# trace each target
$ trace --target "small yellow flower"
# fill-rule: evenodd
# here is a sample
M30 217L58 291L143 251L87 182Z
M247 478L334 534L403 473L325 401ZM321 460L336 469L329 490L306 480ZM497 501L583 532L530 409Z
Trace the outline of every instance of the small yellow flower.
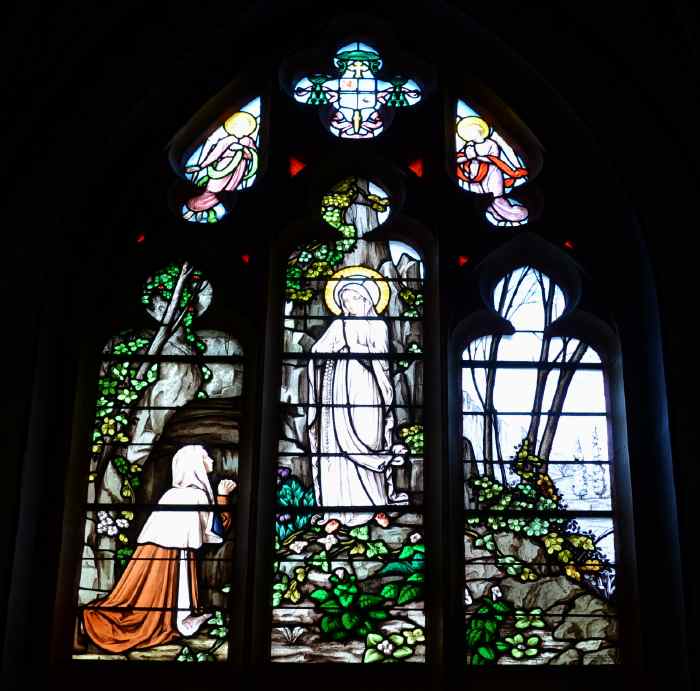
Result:
M538 577L537 574L527 567L524 567L521 573L520 577L522 581L527 582L528 580L533 581L537 580Z
M424 642L425 640L424 632L422 628L416 628L412 630L402 631L409 646L413 646L420 642Z
M573 565L570 564L565 567L565 571L566 575L573 579L577 581L581 581L581 575L578 569Z
M119 537L119 540L123 543L128 543L128 539L124 534L120 533L118 537Z
M547 548L547 553L552 554L555 552L562 550L563 539L555 534L557 533L549 533L544 539L545 544Z
M582 564L578 566L581 571L597 572L601 570L602 566L601 561L594 559L590 559Z
M116 421L112 418L106 417L103 421L101 428L101 432L106 435L113 435L116 430Z
M298 583L296 580L292 580L287 591L285 592L283 598L287 599L296 604L301 598L301 594L298 589Z

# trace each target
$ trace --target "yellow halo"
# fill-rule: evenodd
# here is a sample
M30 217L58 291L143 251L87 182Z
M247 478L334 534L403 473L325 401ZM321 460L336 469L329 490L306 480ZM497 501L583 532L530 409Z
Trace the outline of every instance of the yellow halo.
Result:
M232 115L225 121L223 126L227 133L231 134L239 138L251 135L255 130L257 126L257 119L252 115L244 111L240 111Z
M326 305L331 312L336 315L342 315L342 307L336 302L335 295L335 290L340 280L350 277L357 277L361 276L372 280L374 284L379 289L379 299L374 305L376 313L379 314L385 310L388 304L390 297L390 288L384 276L372 269L359 265L342 268L333 274L326 284L324 298Z
M461 119L457 125L457 132L464 141L475 141L472 137L469 131L473 128L478 128L480 139L479 141L482 141L488 137L490 132L490 128L486 121L479 117L475 116L469 116Z

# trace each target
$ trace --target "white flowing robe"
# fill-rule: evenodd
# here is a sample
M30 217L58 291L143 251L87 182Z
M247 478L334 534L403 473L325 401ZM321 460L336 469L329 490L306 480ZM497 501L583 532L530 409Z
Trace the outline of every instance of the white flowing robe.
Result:
M362 354L388 353L389 337L386 322L378 319L345 319L341 317L335 320L312 348L312 353L354 353L358 358L316 359L310 361L308 367L309 391L309 408L307 419L312 457L312 472L317 505L363 507L388 504L389 500L387 474L391 472L393 415L393 390L388 374L388 362L380 359L362 359ZM349 526L366 523L374 513L326 512L323 523L333 518Z

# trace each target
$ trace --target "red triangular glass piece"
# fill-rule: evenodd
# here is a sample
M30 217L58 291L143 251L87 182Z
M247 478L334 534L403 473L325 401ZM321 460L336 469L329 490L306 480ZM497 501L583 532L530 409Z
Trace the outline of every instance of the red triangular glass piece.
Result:
M289 163L289 172L290 176L294 177L303 170L306 166L306 164L298 159L290 156Z
M409 169L418 177L423 177L423 159L416 159L409 164Z

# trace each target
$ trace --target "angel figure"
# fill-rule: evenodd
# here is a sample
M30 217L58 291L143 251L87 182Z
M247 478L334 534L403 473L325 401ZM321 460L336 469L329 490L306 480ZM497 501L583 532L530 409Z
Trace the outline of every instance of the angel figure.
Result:
M465 145L457 151L457 176L461 186L471 192L479 194L491 194L493 198L485 213L487 218L495 226L518 226L527 222L528 214L527 208L519 202L506 196L513 186L526 179L528 172L515 152L480 116L468 116L460 119L457 124L457 133Z
M182 207L183 218L188 221L204 223L217 221L227 212L217 195L221 192L228 192L249 187L254 181L258 168L258 148L257 138L259 126L259 119L249 112L243 110L231 115L220 127L216 129L188 160L185 169L186 176L199 187L205 189L202 193L188 200Z

